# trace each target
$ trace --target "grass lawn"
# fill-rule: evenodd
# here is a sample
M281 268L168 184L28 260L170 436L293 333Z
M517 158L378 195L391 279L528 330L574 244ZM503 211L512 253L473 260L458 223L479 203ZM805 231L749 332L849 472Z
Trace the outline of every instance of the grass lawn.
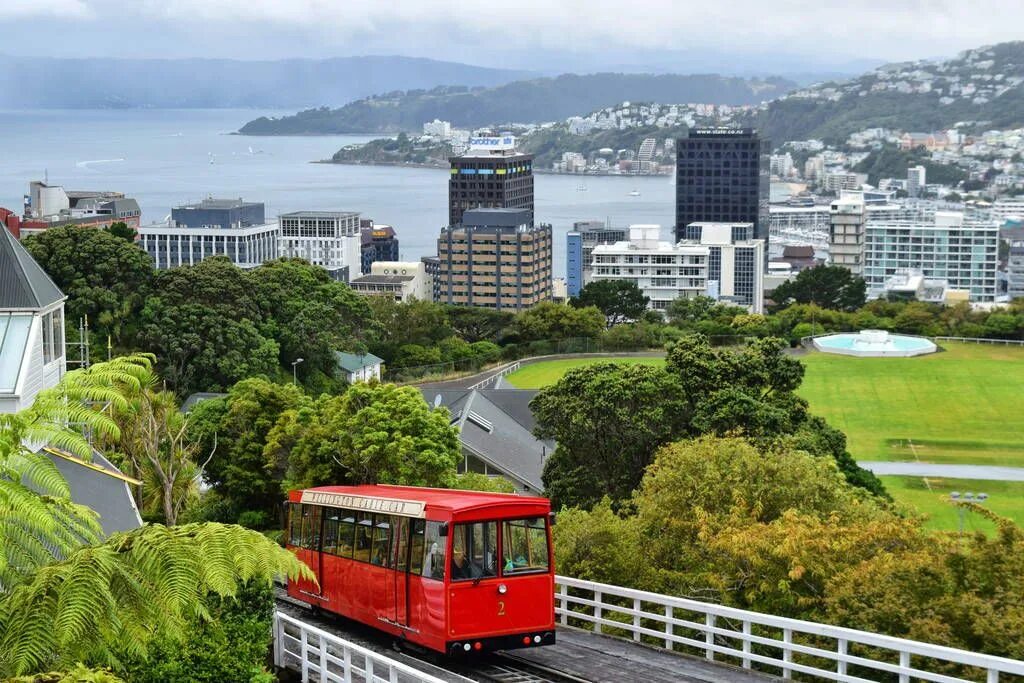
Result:
M997 514L1014 520L1020 525L1024 525L1024 482L989 481L911 477L897 476L882 476L881 479L889 492L895 499L928 515L927 528L938 530L958 530L958 509L947 501L951 491L988 493L990 497L984 505ZM992 534L996 527L991 521L971 512L965 512L964 532L979 530Z
M811 409L847 435L849 450L859 460L916 460L941 463L1024 466L1024 413L1019 405L1024 393L1024 348L983 345L946 343L944 352L913 358L857 358L814 352L802 358L807 372L798 393L809 401Z
M510 384L520 389L539 389L555 383L567 372L572 369L600 362L609 362L660 366L664 364L664 358L656 357L595 357L545 361L524 366L505 378Z

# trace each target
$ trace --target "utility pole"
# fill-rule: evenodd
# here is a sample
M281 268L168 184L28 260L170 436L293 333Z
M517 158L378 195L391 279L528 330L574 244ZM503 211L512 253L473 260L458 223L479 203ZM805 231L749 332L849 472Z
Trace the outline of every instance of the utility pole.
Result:
M984 503L988 498L988 494L984 493L979 493L975 494L971 492L961 493L957 491L953 491L950 495L951 499L960 503L974 503L980 505ZM965 515L967 507L963 505L958 505L959 521L959 534L962 538L964 528Z

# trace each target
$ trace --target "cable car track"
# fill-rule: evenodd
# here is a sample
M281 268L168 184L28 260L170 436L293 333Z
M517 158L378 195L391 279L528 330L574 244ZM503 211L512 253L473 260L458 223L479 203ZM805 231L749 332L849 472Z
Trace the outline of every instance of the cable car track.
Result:
M581 678L534 663L508 653L500 653L490 658L497 661L491 663L483 662L462 674L471 677L476 677L486 683L589 683L588 679Z

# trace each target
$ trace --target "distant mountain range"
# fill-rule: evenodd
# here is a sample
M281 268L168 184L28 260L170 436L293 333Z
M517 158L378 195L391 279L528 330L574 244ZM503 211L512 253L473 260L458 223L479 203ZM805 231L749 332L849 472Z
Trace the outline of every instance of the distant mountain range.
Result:
M874 127L879 127L927 132L948 128L959 122L969 122L968 128L1004 129L1024 126L1024 42L1010 42L966 51L953 58L888 64L849 80L828 82L791 92L771 103L749 121L775 142L816 138L832 142L844 141L850 133Z
M259 118L244 125L239 133L256 135L338 134L343 133L391 133L420 130L423 123L437 118L461 127L477 127L511 122L524 123L551 121L588 112L626 100L675 103L754 104L775 98L795 88L795 83L782 78L748 79L715 75L666 75L602 73L587 75L572 75L516 81L489 88L441 87L426 91L413 91L368 97L335 109L323 107L280 118Z
M268 61L247 61L216 59L110 59L94 58L66 59L0 56L0 88L6 94L4 106L24 108L275 108L291 110L309 106L338 105L376 93L428 88L452 82L472 87L498 85L534 75L529 72L481 67L426 59L391 56L350 57L318 60L297 59Z

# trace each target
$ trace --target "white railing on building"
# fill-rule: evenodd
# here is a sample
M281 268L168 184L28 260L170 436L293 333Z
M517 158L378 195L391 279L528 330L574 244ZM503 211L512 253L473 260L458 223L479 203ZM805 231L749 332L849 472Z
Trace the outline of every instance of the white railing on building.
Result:
M354 681L368 683L445 683L442 679L435 677L348 641L278 611L274 615L273 625L274 645L274 663L276 667L299 671L302 682L315 681L322 683L350 683Z
M781 617L610 585L556 576L556 611L561 625L589 626L595 633L628 637L635 641L682 652L702 654L706 659L777 674L788 680L798 673L811 678L854 683L871 683L883 676L904 683L921 680L939 683L961 683L965 681L999 682L1001 674L1024 676L1024 662L846 628ZM972 678L959 678L949 673L955 669Z

